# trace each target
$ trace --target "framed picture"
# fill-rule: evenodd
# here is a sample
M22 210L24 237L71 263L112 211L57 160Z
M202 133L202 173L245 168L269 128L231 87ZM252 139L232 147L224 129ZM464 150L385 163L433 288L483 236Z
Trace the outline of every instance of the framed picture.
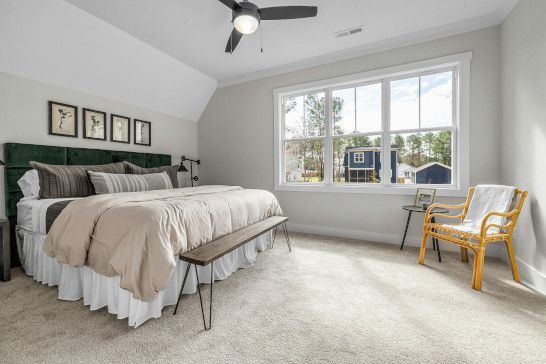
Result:
M56 135L78 138L78 109L76 106L50 101L49 102L49 135Z
M420 188L418 188L417 191L414 205L419 207L426 208L431 205L434 201L436 189Z
M111 120L110 139L112 142L125 143L130 143L130 118L123 116L111 114Z
M143 145L150 146L151 144L151 122L134 119L134 143L139 145Z
M83 108L84 138L91 139L106 140L106 113L100 111Z

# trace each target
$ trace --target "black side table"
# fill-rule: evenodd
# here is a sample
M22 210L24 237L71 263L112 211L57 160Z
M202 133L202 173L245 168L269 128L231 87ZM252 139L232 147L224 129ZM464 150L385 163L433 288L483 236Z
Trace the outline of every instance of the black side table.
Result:
M11 266L10 255L10 230L9 221L2 219L0 219L0 267L1 280L5 282L10 280L10 270Z
M403 238L402 243L400 249L401 250L403 249L408 229L411 218L413 212L426 213L426 210L419 206L409 205L401 207L408 212L408 216ZM433 249L437 251L438 255L439 262L441 262L441 255L438 240L435 238L433 238ZM444 208L434 208L433 213L446 213L450 211ZM433 216L430 221L435 224L435 218Z

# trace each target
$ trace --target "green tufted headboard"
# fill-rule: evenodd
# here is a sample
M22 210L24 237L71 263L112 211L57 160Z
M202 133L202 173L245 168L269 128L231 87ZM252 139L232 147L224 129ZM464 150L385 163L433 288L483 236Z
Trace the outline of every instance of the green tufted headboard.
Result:
M23 196L17 182L23 175L26 171L30 170L29 162L34 161L51 164L62 165L92 165L105 164L115 162L127 161L142 167L154 167L171 165L171 155L132 152L78 148L12 143L4 143L5 185L6 215L10 218L16 217L17 211L16 205Z

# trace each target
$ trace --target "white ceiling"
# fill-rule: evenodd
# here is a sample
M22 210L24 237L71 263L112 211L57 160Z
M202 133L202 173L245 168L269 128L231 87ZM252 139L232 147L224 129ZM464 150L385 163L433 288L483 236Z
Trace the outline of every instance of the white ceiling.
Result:
M298 20L266 21L262 23L264 52L260 54L260 31L244 37L234 54L225 54L224 50L230 29L231 11L217 0L66 0L71 3L202 72L220 81L220 84L235 83L246 78L257 78L283 66L338 53L372 44L380 47L381 43L394 39L411 38L411 42L429 39L435 35L443 36L495 25L502 21L518 0L310 0L254 0L259 7L287 5L318 5L318 17ZM366 27L363 33L340 39L333 37L334 32L362 24Z

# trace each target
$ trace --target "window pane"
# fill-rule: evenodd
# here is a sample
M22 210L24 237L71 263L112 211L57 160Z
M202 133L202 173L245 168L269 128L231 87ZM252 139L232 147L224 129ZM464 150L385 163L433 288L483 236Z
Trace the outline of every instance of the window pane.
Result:
M452 131L442 131L440 132L414 133L408 134L397 134L393 135L391 143L396 146L397 155L396 164L392 167L396 169L397 183L408 184L452 184Z
M285 126L285 139L299 138L321 136L325 135L324 101L325 103L324 92L301 96L284 98Z
M452 71L424 76L421 77L421 127L427 128L452 125L452 113L453 109L452 96Z
M298 97L285 97L283 101L284 102L285 122L285 138L301 138L305 136L304 129L304 99L303 95Z
M382 128L382 111L381 113L382 103L381 101L382 97L381 91L382 89L381 84L375 84L371 85L367 85L356 88L356 130L361 133L374 132L380 132Z
M415 129L419 128L419 77L411 78L393 81L390 84L390 124L391 130Z
M334 134L339 135L351 133L354 133L356 128L355 119L355 88L348 88L350 89L336 90L332 92L332 104L333 126Z
M305 119L305 133L307 137L321 136L325 136L325 100L324 93L317 93L313 94L305 95Z
M335 183L379 183L381 171L381 138L378 134L377 136L343 137L334 138L333 147L333 174Z
M321 138L302 141L289 141L285 142L285 174L286 182L296 183L298 182L315 183L324 181L324 142Z

